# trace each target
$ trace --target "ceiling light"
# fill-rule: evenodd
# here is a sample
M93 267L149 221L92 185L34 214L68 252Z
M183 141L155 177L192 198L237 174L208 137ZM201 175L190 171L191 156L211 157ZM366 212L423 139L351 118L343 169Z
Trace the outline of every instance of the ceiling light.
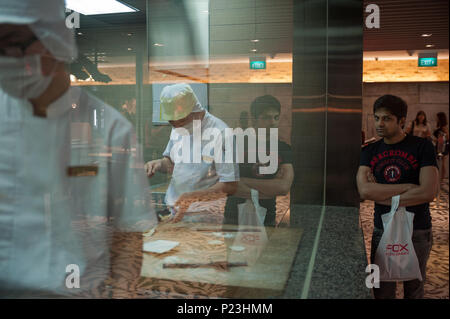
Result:
M427 34L425 33L420 36L422 37L430 37L433 35L431 33Z
M250 51L254 52L257 52L257 49L253 49Z
M434 45L432 44L427 44L426 47L429 48L434 47Z
M153 45L157 47L162 47L165 45L158 43L154 43Z
M250 41L255 43L260 41L257 39L254 39L250 40Z
M89 15L106 14L135 12L139 10L121 2L117 0L94 0L96 1L88 0L66 0L66 7L71 10L78 12L84 15Z
M132 48L128 48L128 51L132 51Z

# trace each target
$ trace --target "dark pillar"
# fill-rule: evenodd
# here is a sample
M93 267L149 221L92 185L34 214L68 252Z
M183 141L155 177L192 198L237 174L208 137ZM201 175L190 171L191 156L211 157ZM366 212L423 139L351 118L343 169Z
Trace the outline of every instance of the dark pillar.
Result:
M294 153L295 180L291 193L291 204L310 205L359 206L359 198L356 191L355 176L358 165L361 141L362 79L362 36L363 8L362 1L354 0L319 0L309 1L295 0L294 5L293 81L292 128L292 145Z

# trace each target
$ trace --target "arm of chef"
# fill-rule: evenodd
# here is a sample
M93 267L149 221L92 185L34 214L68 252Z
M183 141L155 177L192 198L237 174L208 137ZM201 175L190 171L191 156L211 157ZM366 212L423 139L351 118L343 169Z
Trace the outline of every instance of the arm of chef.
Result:
M238 187L239 175L239 167L237 163L222 163L214 162L216 173L219 178L218 182L211 186L205 189L182 194L177 200L174 206L177 207L177 213L172 220L174 222L180 221L183 217L185 212L189 207L191 203L202 201L210 201L220 199L227 195L233 195L236 191ZM223 153L221 158L225 158Z
M132 126L122 123L117 125L112 137L111 144L116 148L123 149L122 152L113 153L112 160L108 167L108 175L106 188L108 193L108 213L113 221L113 225L120 231L145 231L152 227L158 222L151 201L151 195L148 180L145 175L144 164L142 160L138 154L140 154Z

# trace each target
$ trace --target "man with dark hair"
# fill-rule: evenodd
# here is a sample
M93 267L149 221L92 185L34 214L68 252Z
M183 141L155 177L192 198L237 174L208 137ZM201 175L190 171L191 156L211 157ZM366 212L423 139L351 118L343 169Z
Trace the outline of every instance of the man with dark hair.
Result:
M417 279L403 282L405 298L423 298L426 269L426 265L432 245L432 229L429 202L433 201L437 192L438 182L438 175L435 152L432 143L425 139L405 134L403 130L407 112L407 105L401 98L390 95L384 95L375 101L373 110L376 129L377 133L382 139L366 146L362 150L359 169L357 175L357 182L358 190L362 199L375 201L374 228L372 237L371 258L371 263L374 263L375 254L383 232L382 215L390 211L391 200L393 196L400 195L400 206L406 206L406 210L414 214L412 242L417 256L423 281ZM378 299L394 299L396 295L396 282L380 282L380 287L374 289L374 296Z
M268 109L272 109L276 111L279 115L281 112L281 105L279 101L274 97L270 95L265 95L263 96L257 97L251 104L250 110L252 115L254 119L256 119L263 113Z
M288 194L293 181L294 173L292 162L292 151L290 146L286 143L278 140L278 170L273 174L260 174L258 169L261 163L250 163L248 160L248 152L256 151L245 147L246 152L244 156L245 160L239 167L240 175L240 179L236 193L232 196L229 196L225 205L224 224L239 224L238 211L238 205L244 203L247 199L251 198L251 189L257 190L259 194L259 205L267 209L264 224L266 226L276 226L276 196L282 196ZM281 106L280 102L274 97L270 95L266 95L257 98L252 102L250 110L254 129L265 128L267 136L265 141L269 141L270 128L278 128ZM261 147L257 145L256 148Z
M406 118L407 114L407 106L406 102L402 99L396 96L390 95L384 95L379 98L375 101L373 109L374 113L375 114L377 110L382 109L388 109L392 115L394 115L398 120L399 121L403 118L407 119Z

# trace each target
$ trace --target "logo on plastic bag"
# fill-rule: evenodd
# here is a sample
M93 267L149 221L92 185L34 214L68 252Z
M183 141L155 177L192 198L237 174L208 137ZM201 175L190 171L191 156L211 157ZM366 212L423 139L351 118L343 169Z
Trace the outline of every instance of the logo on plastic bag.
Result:
M396 244L387 244L386 247L386 255L389 256L394 256L407 255L409 254L409 250L407 248L408 244L403 244L400 243Z

